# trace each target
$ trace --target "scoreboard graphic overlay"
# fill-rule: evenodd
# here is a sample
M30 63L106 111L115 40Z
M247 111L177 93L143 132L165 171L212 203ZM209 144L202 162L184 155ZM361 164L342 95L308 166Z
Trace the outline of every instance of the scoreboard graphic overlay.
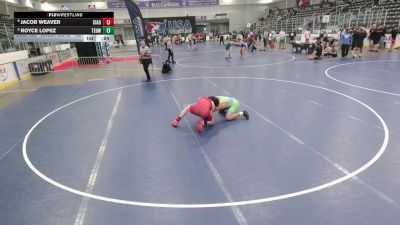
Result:
M114 42L114 12L14 12L14 38L16 42Z

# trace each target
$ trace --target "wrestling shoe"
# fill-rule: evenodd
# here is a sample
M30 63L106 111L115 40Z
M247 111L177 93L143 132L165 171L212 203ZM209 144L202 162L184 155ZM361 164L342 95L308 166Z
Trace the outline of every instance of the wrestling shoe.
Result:
M243 116L244 116L246 120L249 120L249 115L247 111L245 109L243 112Z
M178 123L180 123L176 120L175 120L170 124L174 127L178 127Z

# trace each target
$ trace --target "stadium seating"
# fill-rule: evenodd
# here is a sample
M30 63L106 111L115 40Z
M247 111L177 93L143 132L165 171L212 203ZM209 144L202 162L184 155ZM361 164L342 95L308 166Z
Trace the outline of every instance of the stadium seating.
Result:
M278 9L272 10L269 14L261 18L253 24L252 29L257 32L266 29L270 29L278 31L283 29L287 32L291 31L297 28L319 29L323 27L332 26L340 28L343 28L359 26L369 27L373 24L385 24L386 28L389 30L395 27L399 26L400 12L400 1L396 1L392 0L382 1L378 4L374 4L374 0L354 0L350 1L342 0L332 2L307 6L302 8L296 7L285 9ZM322 24L322 15L330 15L330 19L329 23Z

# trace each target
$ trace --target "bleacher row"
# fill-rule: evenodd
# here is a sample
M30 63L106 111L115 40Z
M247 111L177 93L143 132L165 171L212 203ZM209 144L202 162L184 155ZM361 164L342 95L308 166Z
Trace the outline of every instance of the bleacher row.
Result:
M396 0L391 0L383 1L378 4L374 4L374 0L338 0L338 1L306 6L301 8L297 7L285 9L274 10L267 15L260 18L252 25L251 29L257 32L266 29L271 29L277 31L282 30L289 32L301 27L304 29L320 29L322 25L327 26L335 26L339 28L343 28L361 26L368 28L373 24L384 24L388 30L399 26L400 16L400 1ZM330 15L330 19L328 23L322 24L322 15Z
M11 47L9 45L9 38L11 42L12 40L13 42L13 31L14 33L13 21L11 20L9 15L6 15L0 14L0 42L3 43L4 47L5 46Z

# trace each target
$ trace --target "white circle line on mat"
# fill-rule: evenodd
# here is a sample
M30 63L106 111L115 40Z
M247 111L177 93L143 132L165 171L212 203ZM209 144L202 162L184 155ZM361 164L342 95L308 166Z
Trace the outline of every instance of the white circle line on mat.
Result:
M340 92L326 88L309 84L292 81L264 78L242 77L195 77L191 78L185 78L155 81L148 83L141 83L124 86L119 87L95 93L68 103L52 111L42 118L29 130L24 139L22 148L24 160L28 166L34 173L47 182L57 187L69 192L86 197L103 201L120 204L146 207L169 208L205 208L226 207L246 205L256 204L286 199L311 193L328 188L343 182L359 174L367 169L377 161L384 153L388 144L389 138L389 130L384 120L376 111L366 104L359 100ZM324 184L304 190L281 195L257 199L231 202L227 202L203 204L178 204L142 202L119 199L92 194L77 190L62 184L49 178L35 167L30 160L27 153L27 144L30 136L36 127L40 124L47 118L58 111L78 102L101 94L118 90L125 88L143 85L149 85L153 83L159 83L184 80L194 80L197 79L247 79L256 80L273 81L294 84L320 89L343 96L362 105L375 115L382 125L384 133L384 140L377 154L365 164L359 168L344 176Z
M397 96L400 96L400 94L390 92L374 89L361 86L349 83L338 79L329 74L329 71L335 68L348 65L365 63L384 62L396 62L400 61L400 60L377 60L375 61L370 61L354 62L350 63L340 64L330 67L325 70L325 75L332 80L349 86L358 88L366 90L375 92L380 93Z
M279 54L282 55L290 56L290 59L285 61L282 61L274 63L261 64L257 65L239 66L200 66L183 64L178 61L181 61L183 59L180 59L176 61L176 65L178 65L184 67L196 68L211 69L222 69L231 68L235 69L240 68L251 68L267 66L273 65L277 65L287 63L292 61L296 59L296 57L292 55L288 54ZM275 53L262 53L265 54L277 54ZM221 60L226 60L222 58Z

